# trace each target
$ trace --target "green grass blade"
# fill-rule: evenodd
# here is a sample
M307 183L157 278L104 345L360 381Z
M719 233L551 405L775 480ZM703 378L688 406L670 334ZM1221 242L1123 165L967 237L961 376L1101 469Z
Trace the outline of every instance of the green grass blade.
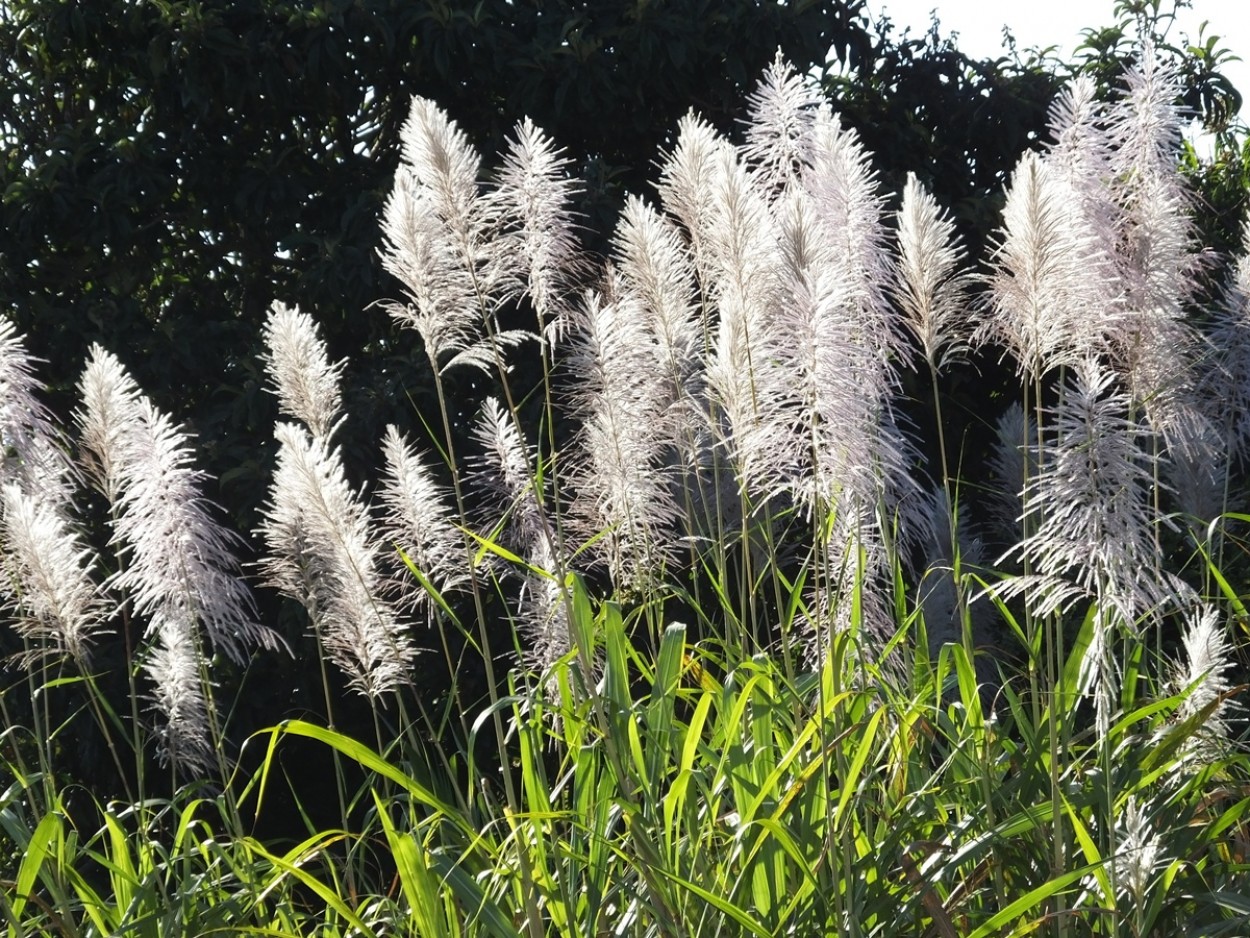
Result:
M647 774L653 791L658 791L661 776L667 766L673 737L673 725L676 695L681 677L680 671L685 651L685 625L674 624L667 627L662 638L646 717L649 745L647 753Z
M966 938L998 938L1006 927L1066 888L1086 876L1093 871L1094 867L1082 867L1062 874L1029 891L1005 907L969 934ZM1024 931L1014 930L1011 934L1033 934L1035 923L1028 923Z
M843 818L850 804L852 796L858 791L859 778L870 755L877 731L886 713L885 708L878 708L870 718L862 733L855 742L856 748L845 776L839 780L841 791L833 818L834 830L840 830Z
M395 863L402 893L409 907L409 913L420 934L450 936L455 933L441 914L442 905L439 899L437 877L432 875L425 861L423 848L412 833L398 833L390 817L389 806L374 790L372 794L388 845Z
M772 932L745 911L722 897L690 881L663 869L661 873L673 883L690 892L727 916L751 934L764 938L772 938Z
M306 856L306 844L302 844L282 856L269 852L262 844L251 838L244 838L243 845L254 854L266 860L278 870L280 875L290 876L319 897L327 907L364 935L377 937L375 932L352 910L336 890L302 867L301 863ZM273 889L274 882L266 888Z
M468 914L465 925L481 923L491 935L497 938L522 938L510 920L486 894L479 882L459 864L452 862L439 851L432 855L432 866L437 870L443 881L452 891Z
M64 821L59 813L54 810L48 812L42 817L32 833L28 842L22 845L22 857L14 886L12 909L15 932L11 927L10 934L16 938L24 934L20 921L37 879L50 853L50 847L54 839L63 833Z
M344 754L359 764L396 783L418 800L442 814L471 838L477 839L476 827L463 818L455 807L442 800L431 790L400 770L363 744L338 732L299 720L289 720L266 732L300 736L320 741Z

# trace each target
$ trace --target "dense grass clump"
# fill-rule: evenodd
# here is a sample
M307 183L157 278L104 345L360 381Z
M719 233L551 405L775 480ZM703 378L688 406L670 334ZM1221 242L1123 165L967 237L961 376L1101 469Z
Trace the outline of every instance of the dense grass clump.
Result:
M385 218L385 264L400 286L386 308L429 362L440 406L386 432L376 477L363 487L344 468L352 422L315 321L280 304L267 319L265 372L280 409L272 480L258 529L237 534L219 524L187 431L153 406L112 353L92 350L72 428L50 416L21 337L0 325L3 600L21 647L3 689L2 912L12 935L935 935L1239 935L1249 931L1250 763L1245 747L1245 452L1250 433L1250 259L1233 264L1221 306L1198 309L1199 288L1220 268L1193 240L1192 204L1176 170L1175 87L1147 48L1118 101L1102 104L1079 82L1054 106L1051 144L1022 158L1006 189L1003 228L992 258L966 259L951 220L913 176L895 202L880 194L868 152L805 81L779 59L751 95L741 144L689 116L658 163L657 203L630 199L603 260L581 251L566 160L527 120L487 182L470 143L433 101L414 101ZM322 714L274 712L263 730L238 736L251 673L303 646L316 648ZM968 375L1002 356L1004 380L984 378L975 416L992 446L950 437L947 407L969 408ZM250 584L290 599L316 644L260 619ZM75 751L92 739L108 754L109 780L75 772Z

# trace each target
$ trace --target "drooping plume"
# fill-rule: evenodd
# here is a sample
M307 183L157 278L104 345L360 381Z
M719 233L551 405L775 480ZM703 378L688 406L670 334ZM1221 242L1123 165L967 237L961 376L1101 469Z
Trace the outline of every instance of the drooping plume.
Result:
M53 505L68 506L73 486L74 472L66 455L64 440L51 415L37 397L44 387L34 376L34 364L23 339L9 320L0 317L0 459L0 482L16 482L27 494L36 495Z
M77 416L85 448L102 492L110 498L114 511L114 540L125 565L110 581L130 598L137 613L149 619L149 630L158 631L164 618L190 621L203 628L212 645L236 662L246 661L253 646L276 648L274 633L255 622L253 599L240 577L233 549L240 539L213 518L213 505L201 494L208 475L194 468L190 436L143 395L118 358L96 345L79 384L84 403Z
M208 476L193 467L190 436L144 397L116 357L96 345L80 384L84 403L77 417L97 482L113 508L113 538L122 565L107 584L130 600L134 613L146 621L148 634L156 636L156 646L145 666L156 685L154 698L165 719L163 751L186 772L202 767L209 727L206 664L200 647L205 640L236 663L245 663L255 647L276 650L280 645L275 633L257 622L251 594L242 580L233 550L241 540L213 518L213 505L201 493Z
M430 583L442 593L455 588L467 579L463 538L454 524L445 493L413 446L393 425L388 425L383 443L385 464L379 498L385 513L380 535L383 541L397 546ZM397 556L391 583L400 597L399 606L411 608L429 608L428 595Z
M212 518L212 505L200 493L207 476L193 467L189 435L144 399L137 410L138 419L125 443L127 450L122 462L121 492L115 506L114 537L125 564L112 583L131 598L136 613L149 619L149 630L160 631L165 620L180 620L202 627L213 646L238 663L246 662L254 647L278 648L274 633L257 623L251 594L241 579L233 552L240 539Z
M0 496L0 540L4 545L0 592L16 615L15 629L34 645L33 653L39 657L69 655L81 669L87 668L91 642L104 630L108 613L104 597L91 573L96 564L95 554L57 509L26 492L16 483L6 483Z
M496 398L487 398L473 433L483 452L474 480L489 504L501 506L501 513L484 519L489 530L501 539L502 544L522 558L531 569L508 572L521 574L522 582L519 609L519 619L529 638L528 656L532 664L540 670L548 667L572 648L562 577L565 572L554 533L549 526L535 486L534 454L521 437L511 417Z
M260 529L268 549L262 567L270 585L305 607L326 655L347 675L349 685L374 701L406 682L416 649L384 598L378 548L371 531L367 507L347 482L338 451L294 425L281 422L274 432L280 444L269 500Z
M679 515L663 460L670 438L666 432L663 384L655 380L660 358L641 306L627 296L611 297L588 292L577 315L578 333L570 363L578 380L577 403L584 417L578 509L586 521L588 538L599 535L598 545L617 586L625 591L652 582L672 558L675 542L673 527Z
M1148 432L1129 419L1129 398L1117 386L1115 375L1095 358L1082 361L1076 368L1049 420L1037 468L1025 491L1025 515L1036 520L1034 532L1019 545L1019 554L1028 559L1038 578L1029 593L1040 615L1065 607L1078 596L1097 597L1113 609L1120 622L1128 624L1176 598L1177 584L1170 578L1160 579L1155 546L1156 527L1162 523L1148 499L1154 483L1148 457Z
M1025 517L1032 520L1032 532L1015 549L1032 572L995 589L1001 596L1023 593L1035 616L1065 610L1082 597L1095 603L1093 631L1078 677L1081 691L1094 693L1099 732L1106 733L1119 687L1119 666L1111 642L1117 630L1135 630L1144 617L1167 611L1188 593L1183 582L1163 571L1155 540L1158 526L1165 523L1150 501L1154 480L1146 448L1150 434L1129 417L1130 397L1117 388L1116 375L1097 359L1087 358L1076 366L1044 433L1038 468L1025 490Z

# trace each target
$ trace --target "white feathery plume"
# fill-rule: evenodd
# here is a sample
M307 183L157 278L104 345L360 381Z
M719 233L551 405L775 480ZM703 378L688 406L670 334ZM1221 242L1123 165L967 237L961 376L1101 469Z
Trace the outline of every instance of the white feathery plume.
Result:
M967 324L969 320L966 303L969 278L957 270L963 256L950 215L940 211L938 205L913 174L909 172L898 217L899 245L898 276L893 293L901 308L906 322L918 338L925 358L936 373L949 361L963 356L968 350Z
M431 101L416 96L401 133L401 163L384 212L384 267L406 285L409 303L389 305L391 316L420 333L433 369L442 373L463 363L487 371L496 365L500 348L517 345L531 334L516 330L487 335L486 323L499 304L503 273L496 207L481 194L478 179L480 160L461 130Z
M1105 734L1118 690L1118 672L1110 638L1115 628L1135 629L1140 616L1157 613L1188 594L1187 586L1161 569L1154 539L1157 526L1166 522L1153 508L1149 496L1155 483L1145 447L1150 432L1128 418L1130 398L1116 387L1116 376L1094 357L1081 360L1065 386L1038 457L1039 467L1025 491L1025 515L1035 519L1033 532L1008 553L1023 556L1033 572L994 589L1001 597L1022 593L1035 614L1043 616L1065 609L1082 597L1097 603L1092 638L1078 677L1081 692L1095 692L1098 729Z
M1168 863L1160 834L1145 810L1135 796L1130 796L1123 813L1116 821L1121 830L1117 853L1114 859L1118 884L1137 907L1148 905L1150 888L1153 884L1157 871Z
M262 329L267 351L265 358L266 373L272 383L270 388L278 399L281 413L301 421L318 437L329 438L336 427L341 411L339 383L345 360L332 365L328 359L327 348L312 317L294 308L278 302L273 305Z
M1183 319L1205 257L1194 250L1193 200L1181 176L1176 155L1182 137L1177 106L1178 83L1175 71L1160 64L1150 43L1144 46L1140 67L1126 72L1127 94L1111 108L1110 125L1117 144L1110 160L1109 185L1122 210L1117 237L1122 312L1108 325L1112 353L1138 406L1143 406L1155 430L1168 435L1192 403L1196 333Z
M825 420L854 391L845 384L854 381L856 352L851 290L808 200L798 189L790 188L774 206L777 229L778 259L775 274L779 287L773 329L777 383L768 391L783 416L774 423L781 429L772 440L776 446L771 469L775 489L789 488L800 506L829 510L835 503L839 486L846 481L837 474L838 447L823 438L852 422L847 413L840 413L833 426L825 426Z
M899 346L884 293L885 248L875 181L857 137L841 129L831 114L822 111L817 118L813 164L806 169L801 185L780 198L776 206L784 297L777 316L779 374L785 390L778 398L798 408L783 422L794 445L794 491L800 505L823 513L849 512L869 526L876 525L879 511L890 517L919 493L909 472L916 455L898 426L891 401L898 378L890 359ZM908 509L903 528L918 519Z
M862 602L869 633L883 629L889 617L877 588L886 563L884 540L896 525L903 533L919 530L917 488L909 470L916 456L898 425L891 401L899 380L894 364L905 350L897 317L886 295L892 276L877 179L869 155L852 129L845 128L826 104L816 110L807 162L801 177L801 193L787 204L785 251L793 257L808 256L805 275L789 283L795 313L808 319L807 335L788 343L799 360L790 364L789 373L803 375L804 388L800 395L813 454L816 503L836 517L836 528L845 532L829 545L829 554L859 557L866 565L857 573L867 590ZM881 530L882 519L889 518L890 532ZM815 223L795 221L810 213Z
M991 308L977 335L980 339L1001 342L1014 354L1020 372L1035 379L1057 365L1075 365L1096 345L1105 315L1101 278L1090 276L1089 264L1091 237L1070 189L1037 153L1025 152L1013 174L1004 209L1004 236L995 254L995 269L991 279Z
M1198 262L1188 247L1191 226L1186 201L1181 198L1178 179L1141 178L1127 195L1128 206L1121 235L1121 281L1124 298L1121 311L1109 321L1107 327L1112 356L1127 383L1134 402L1145 411L1154 429L1169 438L1195 404L1194 384L1200 336L1185 319L1185 304L1193 289L1193 272Z
M1174 663L1170 689L1174 693L1187 693L1176 715L1177 720L1183 722L1215 704L1212 711L1188 742L1186 752L1189 757L1178 760L1182 766L1208 765L1227 736L1227 720L1233 705L1232 701L1219 699L1231 688L1227 675L1234 663L1234 649L1217 609L1210 604L1202 604L1188 613L1183 637L1184 659Z
M833 258L853 293L852 305L859 330L858 342L881 375L883 388L893 387L898 381L891 362L900 358L904 352L902 329L887 297L888 285L892 279L878 178L872 167L871 157L852 128L845 128L826 104L815 113L808 162L800 182L828 239ZM865 373L864 380L878 381Z
M84 450L83 459L89 475L112 505L120 495L122 470L129 451L128 439L140 417L140 403L144 396L118 358L98 344L94 344L89 351L88 361L78 385L82 406L75 414L81 444Z
M697 289L692 263L678 231L640 198L631 196L627 201L613 237L613 254L622 289L636 297L654 336L669 403L675 405L700 394L703 332L696 297Z
M199 491L207 476L191 466L193 455L187 434L145 399L140 400L131 432L123 439L120 452L112 454L120 469L120 493L115 504L114 537L125 565L109 582L130 597L136 613L149 619L148 632L160 633L171 622L181 628L199 624L214 647L237 663L246 663L253 647L278 648L275 633L255 622L255 611L250 592L240 578L232 548L240 539L211 518L210 503Z
M711 488L712 480L713 440L707 416L709 409L704 355L705 334L693 261L677 226L636 197L629 198L612 240L620 293L638 303L655 346L656 364L653 382L662 402L662 425L653 432L670 443L665 462L677 469L672 481L687 515L687 530L697 522L710 521L709 511L716 498Z
M1205 368L1196 390L1197 399L1210 402L1214 411L1210 416L1214 424L1220 428L1231 459L1244 460L1250 447L1250 221L1243 226L1241 255L1235 261L1231 278L1225 289L1222 301L1215 311L1207 339L1208 346L1211 350L1209 367Z
M143 395L118 358L96 344L79 383L83 401L76 418L97 482L115 510L113 541L127 565L109 581L129 594L137 613L149 618L149 631L159 632L163 619L194 621L204 628L213 646L238 663L247 660L251 646L278 647L274 633L255 622L251 595L239 577L232 547L240 539L211 518L211 504L200 491L208 476L193 468L189 437Z
M582 432L577 511L586 518L588 536L602 535L597 542L616 585L625 592L653 581L671 559L675 540L671 531L680 514L673 498L669 475L661 461L670 438L665 425L665 402L662 385L655 380L659 354L640 304L628 297L605 297L588 292L577 314L578 333L570 364L578 381L577 404L585 419Z
M305 607L326 655L347 675L349 686L375 701L407 681L416 650L385 599L377 549L370 528L368 510L346 480L339 452L293 424L280 423L274 433L280 444L268 505L260 528L269 552L262 565L269 584Z
M1048 150L1048 161L1058 174L1087 187L1086 193L1106 202L1106 179L1110 173L1109 163L1113 149L1106 128L1105 108L1098 98L1097 84L1090 75L1082 74L1075 77L1053 102L1049 111L1049 128L1052 142ZM1115 213L1108 211L1108 219Z
M1086 271L1094 286L1101 286L1107 314L1113 313L1122 299L1116 247L1122 212L1110 182L1115 172L1112 161L1117 145L1108 129L1106 107L1098 98L1097 85L1089 75L1079 75L1057 98L1050 108L1049 122L1052 141L1045 162L1056 182L1068 189L1072 205L1091 235L1087 241Z
M710 246L706 243L714 226L713 215L725 151L733 148L708 123L689 113L679 121L677 141L674 151L661 161L658 188L664 209L683 225L690 240L695 269L702 287L706 288L710 278Z
M152 697L167 721L161 731L163 756L185 772L195 772L208 765L209 703L205 685L207 679L197 629L202 627L213 647L237 663L244 663L255 646L273 649L280 646L275 633L257 623L251 594L241 580L232 549L239 539L211 518L211 504L200 492L207 475L193 468L189 436L144 397L117 358L96 345L79 384L84 403L76 417L93 464L92 473L114 509L112 542L124 566L105 582L128 596L137 615L147 620L146 633L157 638L145 667L156 686Z
M65 506L69 504L73 487L73 468L64 451L63 439L50 414L37 397L43 386L34 376L32 359L22 338L9 320L0 317L0 482L17 482L28 494L37 495L52 505Z
M107 610L103 595L90 574L97 558L57 509L13 483L6 483L0 493L0 537L5 547L1 565L4 575L0 590L17 614L15 626L19 633L36 645L39 657L69 655L81 669L87 668L90 642L104 630Z
M381 538L396 545L440 593L456 588L467 579L463 539L452 519L452 513L445 501L445 492L435 481L422 458L405 437L392 425L388 425L383 442L385 463L379 500L385 512ZM397 588L401 605L410 608L429 608L428 596L403 563L398 561L392 583Z
M471 270L458 263L459 258L435 209L432 193L420 184L410 167L400 165L384 209L383 232L386 243L382 256L384 268L404 284L409 302L388 304L391 316L420 335L432 367L437 371L444 370L446 361L478 342L482 326Z
M433 209L465 256L467 270L474 270L483 258L476 253L485 247L487 207L480 197L479 183L480 159L467 137L434 101L414 96L408 117L401 131L401 157L418 184L430 193Z
M1137 617L1177 598L1178 583L1159 572L1154 539L1156 526L1164 522L1153 510L1149 497L1154 481L1145 444L1150 433L1129 419L1129 398L1117 388L1114 374L1092 357L1078 363L1056 407L1038 460L1039 466L1025 491L1025 514L1036 519L1036 530L1013 550L1029 560L1040 579L1028 592L1041 615L1062 607L1081 595L1108 603L1121 623L1131 626Z
M1127 164L1149 170L1170 171L1182 134L1181 120L1186 107L1178 104L1182 78L1176 65L1161 60L1152 41L1147 39L1143 44L1136 65L1127 68L1124 77L1128 92L1118 104L1129 113L1122 117L1131 127L1120 135L1134 152L1123 157Z
M852 284L848 282L850 270L845 256L839 256L825 226L817 216L815 203L802 188L796 185L789 188L778 197L772 208L777 227L778 253L778 278L787 292L794 283L802 281L823 282L831 284L818 292L837 292L839 303L850 306L854 298L851 293Z
M1194 285L1194 276L1204 260L1192 250L1192 223L1189 216L1192 200L1178 171L1176 153L1181 140L1180 114L1175 104L1179 85L1174 71L1160 64L1150 43L1143 47L1141 67L1126 71L1127 92L1109 108L1098 101L1093 80L1081 75L1051 108L1051 130L1054 141L1045 161L1051 175L1068 186L1071 202L1092 233L1086 270L1092 285L1102 285L1109 304L1104 325L1114 346L1132 345L1143 319L1177 319Z
M581 186L567 175L571 160L527 118L517 124L514 138L509 140L494 191L487 198L504 226L497 248L501 263L513 270L520 283L520 292L529 297L537 313L539 324L558 333L566 308L566 294L576 278L581 261L570 205Z
M165 764L174 765L185 778L201 777L213 767L213 751L210 739L210 701L205 693L202 655L195 638L194 623L174 617L166 620L144 666L155 687L151 698L155 709L164 717L157 729L158 755Z
M996 445L990 459L990 469L997 486L993 493L994 518L1000 530L1007 533L1006 541L1014 543L1021 537L1021 524L1024 514L1024 494L1027 483L1037 474L1037 439L1036 426L1031 416L1027 415L1019 402L1012 402L1000 416L995 425Z
M488 497L487 504L504 504L503 542L534 570L524 572L518 616L530 637L529 659L536 668L544 670L571 650L573 643L567 616L565 592L562 585L563 566L559 561L559 552L543 517L533 474L533 452L523 440L507 412L493 396L485 402L472 434L484 450L476 476L477 483ZM500 519L492 518L488 522L493 531Z
M882 435L889 393L885 370L871 347L865 347L854 276L840 260L814 213L811 201L795 190L780 202L779 236L785 292L776 317L778 377L783 390L771 392L787 411L785 419L777 421L776 449L784 454L773 471L791 486L800 505L824 514L854 502L861 507L876 505L885 494L882 480L898 469L905 479L906 470L888 444L896 441Z
M515 423L497 398L489 397L484 403L477 423L473 429L473 437L483 448L483 458L477 474L477 482L487 495L496 498L492 504L502 504L508 521L507 529L514 535L510 542L524 550L534 546L536 542L548 540L538 493L535 489L533 449L523 441Z
M779 296L776 269L778 257L775 228L769 208L731 149L718 154L719 180L715 187L707 245L710 258L711 292L719 315L715 349L707 365L707 382L717 411L712 425L737 472L740 491L770 495L775 488L776 457L789 430L780 419L782 402L776 391L778 378L773 330Z
M858 601L863 634L879 641L888 631L889 613L880 588L887 561L882 517L911 528L909 497L917 492L909 472L913 452L898 429L890 401L898 379L891 362L901 346L885 291L889 273L880 198L868 155L853 132L844 129L826 106L815 111L807 159L798 184L778 198L775 208L779 260L775 275L779 284L773 357L778 363L772 394L784 411L774 436L788 438L788 448L773 439L768 442L787 454L782 473L801 507L834 521L822 554L828 559L823 580L811 596L813 652L823 656L825 630L849 628L854 598Z
M1088 874L1080 881L1085 893L1077 903L1091 901L1100 905L1114 907L1125 900L1132 905L1121 906L1115 914L1123 915L1126 909L1145 909L1150 903L1149 892L1158 871L1169 863L1160 833L1136 795L1130 795L1115 817L1115 853L1106 858L1111 877ZM1143 934L1135 929L1133 934Z
M787 62L779 49L756 88L747 98L748 116L743 158L751 167L764 192L772 196L797 180L801 168L805 162L815 111L823 100L817 89Z

